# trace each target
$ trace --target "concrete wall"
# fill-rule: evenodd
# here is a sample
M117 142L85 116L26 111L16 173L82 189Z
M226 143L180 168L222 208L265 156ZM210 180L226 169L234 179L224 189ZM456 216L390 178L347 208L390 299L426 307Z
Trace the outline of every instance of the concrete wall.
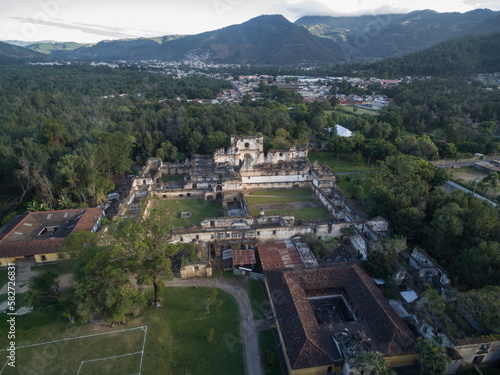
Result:
M34 256L37 263L45 263L49 262L60 261L59 254L57 253L51 253L49 254L37 254ZM42 259L43 256L45 256L45 260Z
M290 238L297 235L303 235L313 233L317 236L321 237L326 236L332 236L337 238L341 236L340 228L350 224L346 223L335 223L330 226L328 223L320 223L322 224L301 225L287 226L289 227L279 226L272 226L260 228L254 228L246 230L238 229L215 229L191 228L188 230L177 230L172 232L172 242L177 243L179 242L188 243L199 241L208 242L214 242L215 240L224 241L247 239L259 239L259 241L282 240Z
M24 257L9 257L7 258L0 258L0 266L3 267L7 267L9 263L15 263L15 260L18 259L24 259Z

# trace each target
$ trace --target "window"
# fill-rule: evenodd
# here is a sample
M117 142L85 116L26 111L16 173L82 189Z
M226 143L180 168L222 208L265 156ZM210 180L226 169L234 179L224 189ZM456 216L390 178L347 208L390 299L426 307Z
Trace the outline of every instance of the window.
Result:
M45 255L41 255L41 259L42 261L46 261L47 259Z
M276 235L276 230L273 230L273 235Z
M197 272L199 271L199 266L194 266L194 271Z
M57 231L60 228L57 226L53 226L49 227L45 227L40 231L38 235L40 236L43 235L54 235Z

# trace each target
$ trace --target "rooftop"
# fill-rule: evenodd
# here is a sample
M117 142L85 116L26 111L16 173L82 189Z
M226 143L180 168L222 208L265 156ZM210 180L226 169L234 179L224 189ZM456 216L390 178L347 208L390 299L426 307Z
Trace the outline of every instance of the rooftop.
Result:
M415 353L414 348L415 338L384 297L371 278L355 263L340 263L330 267L311 270L267 270L265 274L291 368L296 369L328 365L338 362L340 357L348 357L365 350L377 350L388 356L397 356ZM355 320L335 319L320 325L310 302L311 299L322 298L327 302L334 297L342 297ZM343 354L339 357L338 347Z
M250 249L246 250L233 250L233 264L236 265L256 264L255 253L253 249Z
M91 231L99 219L102 215L104 208L99 207L97 208L75 209L70 210L50 211L26 213L17 218L13 219L8 225L6 229L0 236L0 257L30 256L31 255L58 252L63 240L73 232L80 230L86 230Z
M263 270L284 269L282 268L293 269L302 269L302 264L296 250L291 240L284 240L282 241L272 241L259 244L257 248Z

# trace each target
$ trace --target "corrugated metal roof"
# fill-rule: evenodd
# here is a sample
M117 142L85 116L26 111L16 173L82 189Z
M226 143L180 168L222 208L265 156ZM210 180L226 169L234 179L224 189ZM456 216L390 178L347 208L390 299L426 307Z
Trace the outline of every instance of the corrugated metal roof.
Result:
M282 269L285 268L302 269L302 265L296 250L291 242L279 241L274 241L272 242L266 242L258 245L258 251L262 266L264 270Z
M250 249L246 250L233 250L233 265L238 265L255 264L256 262L255 253L253 249Z

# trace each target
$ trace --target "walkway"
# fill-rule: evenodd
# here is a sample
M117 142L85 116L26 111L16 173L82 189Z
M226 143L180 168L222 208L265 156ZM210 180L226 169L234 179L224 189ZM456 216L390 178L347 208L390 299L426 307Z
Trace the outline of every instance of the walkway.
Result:
M165 282L165 285L171 287L188 287L192 286L209 287L213 287L221 289L231 294L238 303L242 320L240 327L240 335L242 343L246 372L247 375L265 375L261 363L258 335L256 323L253 317L252 307L246 289L237 283L231 280L208 278L196 278L184 280L178 279Z

